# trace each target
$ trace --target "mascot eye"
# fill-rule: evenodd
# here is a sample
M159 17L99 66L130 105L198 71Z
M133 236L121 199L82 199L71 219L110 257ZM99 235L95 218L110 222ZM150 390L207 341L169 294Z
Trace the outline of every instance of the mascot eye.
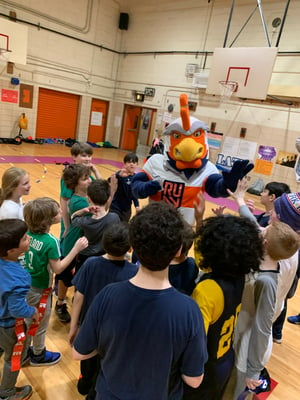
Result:
M201 131L197 131L195 132L194 132L193 136L196 137L200 137L202 132Z
M173 137L176 139L180 139L181 137L182 136L178 133L173 133Z

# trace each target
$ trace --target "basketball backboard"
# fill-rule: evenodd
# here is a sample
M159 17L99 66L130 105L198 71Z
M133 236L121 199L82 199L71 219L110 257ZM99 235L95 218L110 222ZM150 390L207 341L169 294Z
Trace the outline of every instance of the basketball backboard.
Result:
M8 61L16 63L25 65L27 56L27 43L28 29L27 27L16 22L13 22L3 18L0 18L0 39L1 57L2 61Z
M206 90L208 94L220 95L220 81L226 82L229 81L237 82L237 87L232 94L232 96L253 99L266 99L267 94L278 49L277 47L247 47L243 48L215 48Z

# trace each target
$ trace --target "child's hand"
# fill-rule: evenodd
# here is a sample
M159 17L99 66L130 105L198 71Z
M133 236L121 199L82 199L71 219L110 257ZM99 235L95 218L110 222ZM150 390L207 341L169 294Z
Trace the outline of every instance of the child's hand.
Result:
M101 208L99 206L93 205L95 206L89 206L88 209L88 213L96 214L99 210L100 211Z
M224 214L224 210L226 209L226 206L218 206L220 207L212 208L212 212L217 216L220 216Z
M197 226L201 225L203 218L205 210L205 203L204 194L202 190L198 193L197 197L197 201L193 202L195 213L196 224Z
M79 238L76 242L74 246L78 252L78 253L87 247L88 247L88 242L87 238L83 236L84 237Z
M98 170L94 164L91 163L87 165L90 167L91 173L93 173L95 175L96 179L102 179L101 175Z
M256 388L257 387L261 385L263 381L262 380L258 380L247 378L246 379L246 386L251 390L255 390Z
M251 212L252 213L254 213L255 205L253 204L255 204L253 200L249 199L247 201L246 199L246 204L249 209Z
M233 193L231 190L227 189L227 191L236 201L240 206L242 201L242 203L244 203L244 199L248 186L248 181L247 177L245 177L238 181L238 182L236 190Z
M122 177L127 177L129 175L127 171L125 169L121 169L119 172L119 176Z
M36 307L34 307L35 309L35 311L32 317L33 321L38 322L39 318L39 313Z

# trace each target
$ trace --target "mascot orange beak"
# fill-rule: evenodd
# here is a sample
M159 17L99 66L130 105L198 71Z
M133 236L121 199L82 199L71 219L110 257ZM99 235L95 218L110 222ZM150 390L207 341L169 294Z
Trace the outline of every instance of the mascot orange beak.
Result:
M197 169L201 167L202 163L202 159L206 156L207 152L207 148L205 142L205 130L199 129L190 136L186 136L182 134L178 133L174 133L170 138L169 157L176 161L176 166L178 169L193 168Z

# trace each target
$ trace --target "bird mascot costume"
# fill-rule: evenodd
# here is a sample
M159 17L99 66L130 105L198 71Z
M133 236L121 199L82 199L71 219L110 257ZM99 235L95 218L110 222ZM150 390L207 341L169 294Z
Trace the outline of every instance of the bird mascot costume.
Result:
M221 175L217 170L216 166L209 161L209 151L207 139L207 126L204 122L189 115L188 99L186 94L181 94L180 99L180 117L168 125L165 132L165 145L164 154L155 154L150 157L145 164L142 172L136 174L132 183L132 191L137 198L148 198L155 201L165 201L178 208L188 223L194 224L194 204L200 191L205 191L212 197L228 197L227 189L235 190L239 179L243 178L254 166L247 160L237 160L230 171L224 171Z

